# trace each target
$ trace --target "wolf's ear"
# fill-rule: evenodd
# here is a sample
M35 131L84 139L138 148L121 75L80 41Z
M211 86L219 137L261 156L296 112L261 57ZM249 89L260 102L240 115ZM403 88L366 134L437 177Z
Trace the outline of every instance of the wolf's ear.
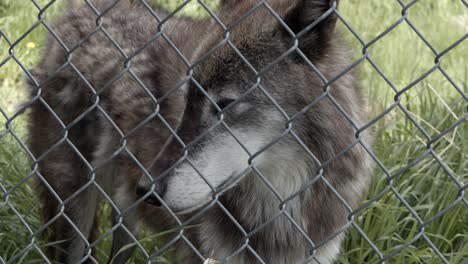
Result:
M299 48L310 58L318 57L329 45L331 39L333 39L337 17L334 11L337 8L339 0L299 0L295 6L288 10L284 18L284 20L294 33L299 35Z

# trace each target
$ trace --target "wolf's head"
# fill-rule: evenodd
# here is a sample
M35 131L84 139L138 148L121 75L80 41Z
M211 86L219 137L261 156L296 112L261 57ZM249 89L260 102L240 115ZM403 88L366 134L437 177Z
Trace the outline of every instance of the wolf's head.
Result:
M311 65L316 65L327 74L327 68L336 66L327 64L334 52L333 45L336 16L334 12L338 1L321 0L283 1L277 0L257 5L258 1L240 1L228 8L221 9L220 19L228 29L224 30L217 23L207 30L206 37L195 49L193 79L187 86L187 100L185 110L177 130L177 136L171 139L157 157L150 169L152 179L146 176L141 178L137 192L146 197L148 202L159 205L161 200L176 212L189 211L212 200L216 194L220 194L239 183L254 164L256 168L265 168L269 171L282 170L286 162L296 162L300 145L287 140L285 130L294 129L300 134L312 128L306 126L313 122L306 116L301 116L288 123L289 118L300 111L323 92L324 84Z

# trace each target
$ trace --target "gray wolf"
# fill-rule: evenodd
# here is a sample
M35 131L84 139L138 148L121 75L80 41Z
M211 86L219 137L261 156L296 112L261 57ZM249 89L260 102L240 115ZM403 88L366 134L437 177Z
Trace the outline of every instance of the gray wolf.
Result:
M117 251L137 236L141 219L156 231L180 227L180 221L194 226L183 231L184 237L175 244L178 263L197 263L208 257L227 263L332 263L339 253L343 232L339 232L347 223L350 209L357 205L364 191L370 172L369 157L358 141L371 145L370 135L356 132L366 119L365 104L352 73L344 71L349 64L348 53L335 29L337 1L320 0L274 0L258 5L258 1L223 1L216 17L229 28L228 33L214 20L169 19L166 26L168 36L188 59L189 66L165 39L159 38L129 60L113 47L103 32L95 34L73 51L71 58L52 35L48 42L48 54L32 74L44 85L31 82L33 98L37 98L32 106L31 141L30 146L38 161L37 175L45 220L53 222L48 227L50 240L68 240L50 254L58 261L73 263L83 258L91 258L94 225L97 202L103 198L115 202L112 258L117 263L124 263L132 252L131 248L115 256ZM103 19L104 27L124 48L125 53L133 54L158 32L157 26L150 27L153 16L144 14L142 5L120 1ZM67 46L72 46L96 28L96 16L89 10L73 9L56 24ZM110 1L97 1L98 9L105 10ZM180 238L181 232L164 237L168 240ZM141 78L145 88L133 76ZM272 14L273 9L284 25ZM199 252L193 251L187 241Z

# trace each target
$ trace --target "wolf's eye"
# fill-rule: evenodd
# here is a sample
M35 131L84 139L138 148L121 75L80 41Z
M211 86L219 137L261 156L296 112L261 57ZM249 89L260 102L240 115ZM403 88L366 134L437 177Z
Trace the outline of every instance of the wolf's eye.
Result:
M231 99L225 98L220 100L216 103L220 109L223 109L235 101L235 99Z

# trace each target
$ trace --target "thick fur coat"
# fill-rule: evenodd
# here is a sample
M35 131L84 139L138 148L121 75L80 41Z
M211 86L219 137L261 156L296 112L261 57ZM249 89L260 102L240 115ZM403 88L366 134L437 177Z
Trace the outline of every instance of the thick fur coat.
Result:
M113 208L113 263L125 263L133 249L128 249L114 258L114 254L137 237L141 218L156 231L194 226L165 236L168 242L176 239L177 263L201 263L207 256L228 263L332 263L338 254L350 211L359 202L370 174L369 158L361 144L371 144L369 135L356 132L366 119L365 106L352 73L345 71L349 63L347 51L335 29L337 1L301 0L272 0L260 5L254 0L223 1L216 19L197 20L175 17L164 20L168 15L156 6L151 14L143 4L105 0L92 2L103 15L99 18L89 6L68 8L53 28L56 34L50 34L42 61L32 72L34 79L30 78L32 104L30 132L30 148L38 160L37 175L43 214L50 241L67 240L49 251L50 257L60 262L74 263L83 258L92 261L93 232L98 201L105 198Z

